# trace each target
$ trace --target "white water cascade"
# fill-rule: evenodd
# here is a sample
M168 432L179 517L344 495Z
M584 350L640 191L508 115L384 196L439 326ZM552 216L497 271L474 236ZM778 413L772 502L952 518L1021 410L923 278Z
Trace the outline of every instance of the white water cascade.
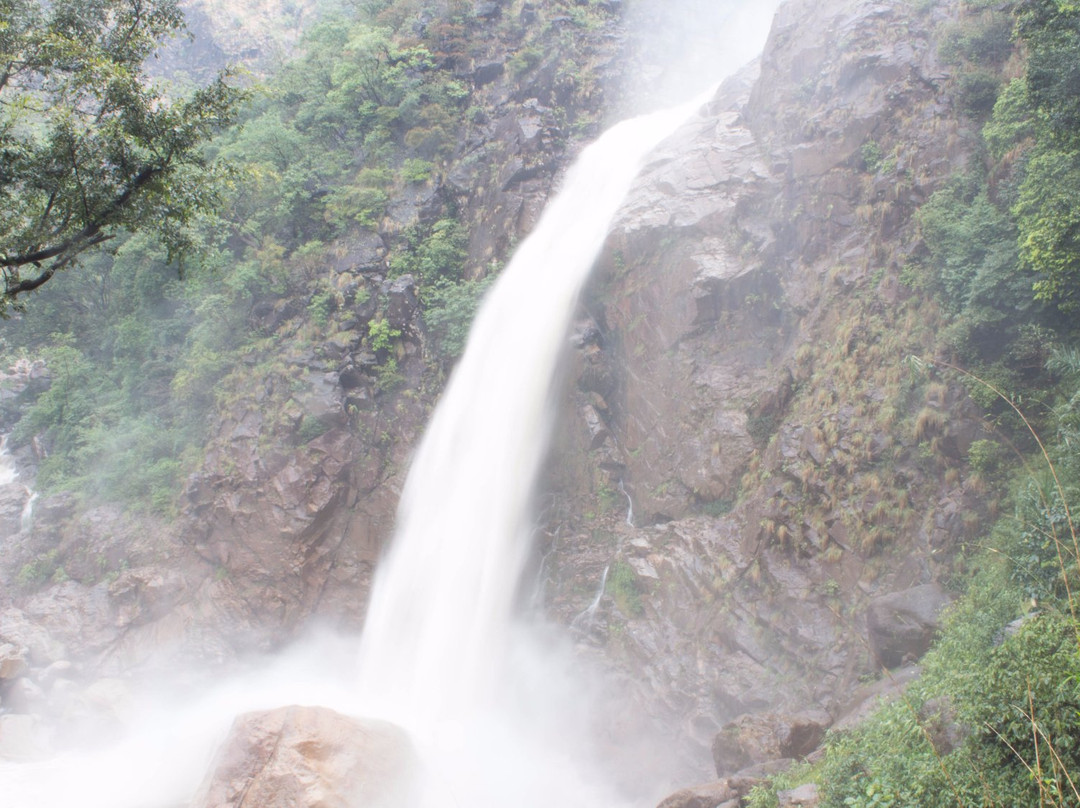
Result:
M467 348L434 415L413 462L399 508L397 530L389 556L379 566L361 647L360 691L367 711L405 726L421 746L435 744L443 755L448 734L461 744L478 722L489 736L516 677L508 672L513 605L533 529L532 492L547 449L552 422L555 374L577 300L614 217L647 153L702 104L703 99L616 125L584 151L532 233L517 252L482 307L472 329ZM534 792L517 805L551 805L572 795ZM590 798L579 793L581 806Z
M585 150L557 196L504 272L476 318L465 353L433 417L412 466L399 508L397 534L377 576L362 644L361 691L394 716L414 714L432 720L474 710L489 696L499 676L499 658L505 649L512 604L532 532L531 493L547 448L553 416L551 397L555 371L579 293L604 242L609 225L648 152L701 104L702 100L619 124Z

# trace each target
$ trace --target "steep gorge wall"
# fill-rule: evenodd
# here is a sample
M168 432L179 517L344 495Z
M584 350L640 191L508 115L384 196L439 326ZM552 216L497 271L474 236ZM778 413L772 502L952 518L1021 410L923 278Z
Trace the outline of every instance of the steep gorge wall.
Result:
M586 610L608 568L607 594L597 614L578 623L583 640L622 674L626 688L615 700L638 704L633 721L680 744L688 776L804 753L811 749L750 750L714 741L722 727L736 735L751 715L816 711L819 730L854 709L859 681L911 659L892 658L867 632L867 609L897 591L929 611L940 605L952 550L986 518L986 507L967 483L966 446L987 433L962 390L933 378L908 358L932 356L942 317L932 301L903 284L903 267L921 251L914 211L967 161L970 147L951 97L949 69L938 57L941 30L962 13L954 4L919 11L906 2L793 2L781 7L759 68L728 81L703 115L660 148L622 210L575 333L574 380L568 395L562 444L552 466L548 533L553 607L568 623ZM634 526L628 526L626 493L633 504Z

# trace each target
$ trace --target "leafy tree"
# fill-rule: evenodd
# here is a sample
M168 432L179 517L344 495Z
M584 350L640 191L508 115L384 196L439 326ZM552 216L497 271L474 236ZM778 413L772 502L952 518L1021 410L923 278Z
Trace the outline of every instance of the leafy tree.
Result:
M1054 302L1064 312L1074 312L1080 303L1080 218L1076 185L1080 172L1080 5L1059 0L1026 0L1018 14L1017 32L1028 48L1025 81L1038 141L1014 211L1019 225L1022 263L1042 276L1034 286L1037 299Z
M184 226L198 213L212 207L216 199L209 179L217 170L205 159L202 148L211 133L229 122L243 91L232 85L229 72L185 98L172 98L164 85L150 80L143 66L165 40L184 29L183 16L175 0L0 0L0 269L4 283L0 295L0 315L20 304L19 296L43 285L58 271L76 266L85 252L125 231L156 232L173 257L188 247Z
M1080 62L1076 59L1080 48L1080 4L1051 0L1028 0L1021 5L1018 16L1017 33L1030 49L1027 62L1026 81L1029 96L1034 107L1056 138L1075 147L1080 146Z

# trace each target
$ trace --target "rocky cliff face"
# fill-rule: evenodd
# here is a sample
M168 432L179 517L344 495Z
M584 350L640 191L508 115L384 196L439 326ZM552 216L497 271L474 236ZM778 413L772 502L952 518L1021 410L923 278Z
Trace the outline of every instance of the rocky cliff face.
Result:
M931 302L903 284L903 268L921 249L913 213L968 157L962 122L952 109L948 71L937 58L937 30L962 11L952 2L921 10L900 1L792 0L781 9L760 64L727 81L703 113L658 150L624 207L580 313L545 512L547 593L551 613L577 631L583 652L601 659L616 678L610 736L644 730L679 754L657 765L685 781L811 750L823 729L851 710L858 680L919 655L952 547L977 527L985 511L966 481L965 449L982 428L962 393L906 360L929 354L941 317ZM346 306L328 334L311 323L305 300L254 300L250 319L266 341L223 395L200 472L188 480L172 525L59 499L42 503L34 528L7 545L0 636L16 661L0 677L0 696L7 704L18 680L31 680L40 703L79 657L91 677L165 658L220 662L245 649L274 647L316 619L355 628L360 623L370 574L389 531L408 458L443 377L425 353L426 332L409 279L385 280L391 235L453 203L470 226L470 274L500 260L531 225L563 167L629 77L613 58L628 45L613 2L608 23L578 40L573 75L553 55L515 76L514 54L564 41L556 20L539 27L532 4L477 3L472 10L481 32L502 15L516 15L515 35L481 34L461 75L470 77L479 109L445 175L396 203L382 230L340 244L333 274ZM363 338L376 300L387 300L399 384L388 386ZM926 615L909 644L884 637L891 614ZM19 573L49 552L53 562L33 587L15 586ZM587 613L607 570L600 608Z
M552 471L551 541L557 561L550 583L555 609L568 623L587 608L608 568L607 594L583 633L625 678L627 692L657 729L681 743L686 765L702 777L714 763L721 775L766 758L797 757L812 748L715 745L718 730L737 737L746 715L817 708L816 733L849 711L858 680L919 656L917 645L886 658L865 625L867 609L883 595L935 583L947 568L949 551L986 517L978 497L966 486L965 448L982 434L977 415L960 391L938 382L908 359L930 355L940 317L933 304L902 283L903 267L921 250L913 211L968 158L961 122L951 110L948 71L937 58L936 33L957 9L916 10L905 2L793 2L781 7L759 68L728 81L703 115L660 148L623 209L580 317L561 448ZM910 595L941 603L937 586Z

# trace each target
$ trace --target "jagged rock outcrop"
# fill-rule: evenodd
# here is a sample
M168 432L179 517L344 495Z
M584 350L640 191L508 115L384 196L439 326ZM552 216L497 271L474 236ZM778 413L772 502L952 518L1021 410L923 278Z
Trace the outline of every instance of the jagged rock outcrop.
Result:
M967 445L985 433L962 391L904 366L905 357L932 352L939 315L933 303L900 283L902 266L921 249L913 211L968 159L961 118L952 110L948 69L937 57L938 31L962 10L948 3L921 10L904 3L837 0L824 4L793 0L780 9L759 67L728 81L703 113L657 150L622 210L583 308L570 399L551 477L554 499L551 533L559 536L551 583L556 607L568 622L584 609L608 563L626 568L602 601L586 636L624 674L627 698L681 744L688 773L703 770L720 727L743 714L786 715L813 708L838 718L859 677L879 671L864 624L871 599L936 581L954 547L986 517L985 507L965 485ZM787 753L777 748L726 762L732 767ZM941 416L927 419L942 435L927 435L917 415L928 408ZM632 502L634 527L627 525L624 491Z
M818 710L786 715L763 713L743 715L724 726L714 739L712 745L712 755L717 774L721 776L755 765L774 760L794 760L803 759L818 748L833 721L828 713Z
M867 607L866 617L870 649L873 656L885 668L895 668L907 662L919 659L927 651L940 628L940 614L951 598L938 584L925 584L907 590L887 594L874 598Z

